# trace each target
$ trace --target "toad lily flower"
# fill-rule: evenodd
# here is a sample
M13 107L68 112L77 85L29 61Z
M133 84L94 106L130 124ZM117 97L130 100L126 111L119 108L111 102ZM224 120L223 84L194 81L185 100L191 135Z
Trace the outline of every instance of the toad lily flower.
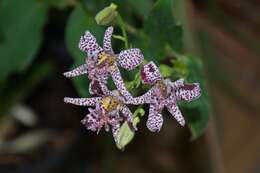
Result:
M111 75L114 82L119 92L126 98L132 98L131 94L128 91L125 86L118 67L119 66L127 70L131 70L135 68L142 62L144 58L140 50L141 49L134 48L121 51L119 54L115 54L112 48L111 43L111 39L113 31L113 27L108 27L106 31L105 31L103 43L103 48L100 47L97 42L95 37L87 30L84 35L80 38L79 49L87 53L88 59L86 59L86 63L78 67L71 71L64 73L65 77L73 77L78 76L84 74L88 74L89 80L94 80L105 83L109 75ZM101 94L95 92L94 86L91 86L96 82L90 82L90 90L92 94Z
M130 126L132 130L137 130L135 126L133 125L132 114L128 107L124 104L125 100L121 95L120 97L118 93L112 92L107 89L105 85L101 85L101 89L99 89L107 95L101 96L103 97L83 98L73 98L65 97L64 100L65 103L70 103L75 105L84 106L95 106L95 109L89 108L89 112L81 122L87 129L92 131L96 131L97 133L104 127L106 131L109 131L110 127L114 138L115 142L117 142L117 136L121 123L124 119L128 122L129 128ZM123 118L121 118L120 114L121 112L121 114Z
M134 98L129 101L130 104L142 104L146 103L150 104L148 119L146 124L149 130L153 132L160 131L163 123L163 118L161 114L162 110L165 106L181 126L185 126L185 120L181 113L180 109L178 108L177 101L183 100L189 102L196 99L200 97L200 87L198 83L185 84L183 79L180 79L172 83L169 79L163 79L157 67L154 62L150 62L143 66L141 70L141 78L143 83L153 85L153 86L148 92L141 96Z

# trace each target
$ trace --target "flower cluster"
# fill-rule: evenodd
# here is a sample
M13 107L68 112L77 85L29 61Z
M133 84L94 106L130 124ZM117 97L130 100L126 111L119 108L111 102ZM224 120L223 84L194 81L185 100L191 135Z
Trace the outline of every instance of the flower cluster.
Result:
M121 51L119 54L115 54L111 45L111 39L113 31L113 27L108 27L105 32L102 49L96 41L95 37L88 31L80 38L79 49L87 54L85 64L63 74L67 77L75 77L81 75L86 74L90 80L90 84L89 88L90 94L96 96L91 98L73 98L65 97L64 102L82 106L91 106L96 108L88 108L89 112L81 122L88 130L99 132L103 126L107 132L110 128L116 143L117 141L117 135L121 125L126 120L131 130L137 130L133 123L132 113L126 105L133 104L131 105L150 104L147 126L149 130L153 132L160 131L163 123L163 118L161 114L162 110L165 106L181 126L185 126L185 121L177 105L177 101L181 100L188 101L188 102L198 98L200 95L200 87L198 83L186 84L182 78L174 82L169 79L165 79L162 77L158 68L153 61L142 66L141 71L142 83L152 85L151 89L141 96L137 97L133 97L126 87L122 78L119 67L123 68L127 70L132 70L142 63L144 58L139 48L134 48ZM113 91L110 91L107 86L107 80L110 75L117 89Z

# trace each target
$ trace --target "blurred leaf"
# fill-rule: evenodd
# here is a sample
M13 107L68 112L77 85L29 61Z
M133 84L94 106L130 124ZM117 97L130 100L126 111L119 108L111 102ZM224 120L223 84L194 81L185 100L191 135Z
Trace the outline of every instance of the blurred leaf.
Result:
M116 146L119 147L117 148L123 150L127 144L129 144L134 137L135 132L132 131L129 127L127 122L124 122L120 128L119 132L118 133L117 142ZM145 113L144 109L142 108L137 108L134 113L133 116L133 124L136 125L140 122L140 117L142 117Z
M28 93L33 91L34 88L48 76L51 72L53 67L51 63L45 62L46 63L36 64L32 67L22 76L14 81L10 81L5 83L4 87L0 89L0 116L4 114L10 107L12 105L28 94Z
M34 150L45 144L49 141L54 137L54 133L52 131L48 130L35 130L22 135L10 141L5 142L1 143L0 148L0 153L23 153Z
M69 6L73 6L77 4L77 0L46 0L43 2L48 3L46 4L60 9L63 9Z
M147 37L145 41L147 45L145 51L149 51L148 56L154 56L159 60L166 58L166 45L169 44L175 51L180 52L181 52L183 48L182 37L182 27L178 24L177 23L173 16L172 11L172 0L158 0L152 9L151 12L148 17L145 21L144 26L144 33L148 35L145 37Z
M166 78L171 76L173 72L173 68L167 65L163 64L161 64L159 68L161 73L163 77L167 77Z
M180 76L184 78L185 78L187 82L192 83L196 82L200 83L201 89L201 97L197 100L190 102L181 102L180 105L184 110L186 116L188 120L188 125L191 131L192 135L192 140L196 139L198 137L202 134L204 130L207 126L209 117L209 114L211 110L210 102L206 86L204 73L203 72L203 66L201 61L199 58L191 56L179 56L175 62L175 64L183 68L178 68L181 69L187 69L186 73L185 71L185 76ZM182 75L182 72L178 73Z
M72 68L82 64L86 62L85 61L86 56L78 47L78 43L80 39L80 36L83 35L86 30L88 30L96 37L98 41L102 40L104 30L99 26L97 26L92 16L90 16L79 4L72 12L70 15L66 28L65 34L66 44L70 54L71 54L75 62ZM89 95L88 89L88 85L89 81L85 75L81 75L83 76L73 78L73 82L76 88L80 95L85 97Z
M138 3L137 1L129 0L128 2L131 6L138 14L139 15L144 18L146 18L148 15L152 7L152 1L150 0L138 0Z
M23 124L23 125L31 127L36 125L37 121L38 120L36 115L34 111L29 107L25 105L21 104L17 104L15 105L11 108L11 109L9 114L14 117L17 121Z
M37 52L41 44L42 38L42 31L47 15L47 6L43 3L37 0L28 0L24 1L10 0L2 0L0 3L0 33L1 37L0 44L1 59L0 68L0 81L5 80L11 73L18 72L25 70L31 63Z
M112 3L107 7L106 7L98 13L95 17L96 23L99 25L107 25L111 23L113 21L114 21L117 16L118 12L117 14L116 8L117 10L117 5L113 3Z

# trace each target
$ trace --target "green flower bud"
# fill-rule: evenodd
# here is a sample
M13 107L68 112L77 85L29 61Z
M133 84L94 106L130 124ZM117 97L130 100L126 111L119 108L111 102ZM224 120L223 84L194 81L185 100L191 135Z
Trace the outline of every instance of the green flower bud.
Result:
M117 15L117 10L116 12L117 6L117 5L113 3L111 3L110 6L106 7L98 13L95 17L95 19L98 25L106 25L110 23L115 19Z

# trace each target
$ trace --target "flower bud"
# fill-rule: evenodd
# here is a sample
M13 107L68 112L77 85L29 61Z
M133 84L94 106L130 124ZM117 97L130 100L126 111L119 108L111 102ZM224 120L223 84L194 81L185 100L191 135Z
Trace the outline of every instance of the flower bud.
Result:
M110 6L106 7L98 13L95 17L95 19L98 25L106 25L110 23L115 19L117 15L117 10L116 12L117 6L117 5L113 3L111 3Z

